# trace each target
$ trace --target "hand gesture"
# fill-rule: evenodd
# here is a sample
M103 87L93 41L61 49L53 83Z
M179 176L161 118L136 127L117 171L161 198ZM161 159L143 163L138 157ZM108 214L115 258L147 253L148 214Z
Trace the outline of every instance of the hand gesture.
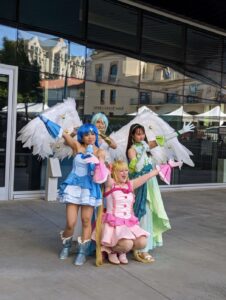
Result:
M194 129L195 127L190 121L187 125L184 121L183 128L177 132L181 133L179 134L183 134L187 132L194 132Z

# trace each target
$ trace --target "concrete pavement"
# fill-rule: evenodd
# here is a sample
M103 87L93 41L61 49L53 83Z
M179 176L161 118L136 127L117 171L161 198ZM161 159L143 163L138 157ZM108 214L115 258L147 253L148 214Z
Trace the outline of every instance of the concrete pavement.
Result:
M0 241L0 300L40 300L77 299L81 300L96 299L100 300L141 299L163 300L167 299L178 300L226 300L226 189L212 190L164 192L162 194L172 227L164 236L164 247L154 250L155 263L146 265L130 260L129 264L117 266L106 264L98 268L94 265L95 259L91 257L83 267L76 267L72 264L73 256L65 261L60 261L57 256L61 246L58 233L64 227L65 215L64 206L55 202L46 202L42 200L21 200L0 202L0 224L1 228Z

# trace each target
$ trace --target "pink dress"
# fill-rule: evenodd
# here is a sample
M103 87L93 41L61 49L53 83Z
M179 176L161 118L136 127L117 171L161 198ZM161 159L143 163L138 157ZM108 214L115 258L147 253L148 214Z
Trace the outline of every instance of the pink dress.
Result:
M119 240L124 239L134 240L142 236L149 237L149 233L141 228L139 224L138 218L134 215L133 208L134 200L135 202L134 195L132 189L131 183L129 181L126 188L117 187L115 184L112 189L104 194L106 198L106 212L103 218L103 222L101 244L104 246L113 247L117 244Z

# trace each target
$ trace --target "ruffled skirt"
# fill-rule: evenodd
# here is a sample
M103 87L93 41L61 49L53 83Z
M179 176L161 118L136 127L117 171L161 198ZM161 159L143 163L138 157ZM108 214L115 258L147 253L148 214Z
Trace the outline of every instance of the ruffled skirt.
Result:
M59 192L59 201L62 203L71 203L79 205L87 205L95 207L100 206L102 203L102 196L101 189L99 184L93 182L92 178L90 175L80 176L72 172L71 172L65 181L60 185Z
M103 246L108 247L112 247L116 246L118 242L122 239L135 240L138 238L142 236L147 237L149 236L149 233L140 227L138 222L129 222L128 223L126 219L124 219L124 224L116 226L111 226L113 225L112 221L108 222L103 221L102 225L101 244ZM91 238L95 240L95 229L94 231ZM102 219L105 220L106 216L105 214Z

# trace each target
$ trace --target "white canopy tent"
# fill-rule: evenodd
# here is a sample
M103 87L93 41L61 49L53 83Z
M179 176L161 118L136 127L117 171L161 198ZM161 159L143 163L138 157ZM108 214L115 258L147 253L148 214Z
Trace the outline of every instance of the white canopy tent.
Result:
M169 113L165 114L163 114L163 116L182 117L182 120L185 122L189 122L193 121L193 115L192 115L188 113L183 110L183 106L181 106L181 107Z
M154 115L158 115L146 106L143 106L139 108L138 111L139 112L136 112L128 114L126 115L135 116L139 115L145 111L148 111L154 114Z
M17 106L17 112L26 112L26 108L28 113L40 113L49 108L49 106L45 104L43 106L43 103L18 103ZM8 109L7 105L6 107L3 108L2 111L7 111ZM27 109L26 107L27 104Z
M194 116L194 120L199 121L209 121L216 122L220 121L222 124L225 120L226 122L226 114L222 112L220 106L217 106L212 109L208 111Z

